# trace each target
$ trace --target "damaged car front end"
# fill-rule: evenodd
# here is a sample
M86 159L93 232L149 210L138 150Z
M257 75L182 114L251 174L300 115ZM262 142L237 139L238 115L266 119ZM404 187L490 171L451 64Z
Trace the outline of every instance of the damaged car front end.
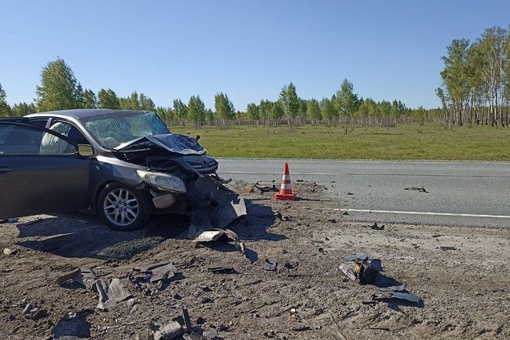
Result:
M192 238L202 230L206 230L214 228L224 228L234 220L241 216L246 215L246 206L243 198L223 185L223 181L216 174L218 164L216 160L206 155L206 150L199 144L197 139L177 134L165 134L161 135L148 136L131 141L114 151L116 157L130 163L142 165L147 168L135 171L143 182L143 187L150 192L153 205L159 212L186 214L191 216L190 236Z
M3 188L0 199L9 203L0 206L0 218L87 209L98 214L109 227L118 230L134 230L145 225L153 213L177 213L191 216L190 233L216 228L224 228L235 219L246 214L245 200L232 190L228 189L217 175L218 164L198 142L198 138L171 133L157 114L149 111L94 109L79 109L36 113L18 119L0 120L0 171L0 184Z

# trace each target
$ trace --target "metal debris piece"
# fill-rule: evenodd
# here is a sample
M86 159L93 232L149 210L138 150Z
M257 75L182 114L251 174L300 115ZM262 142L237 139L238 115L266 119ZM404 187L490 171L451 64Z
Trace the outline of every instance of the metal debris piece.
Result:
M126 299L132 296L128 290L124 288L119 278L113 278L111 281L107 279L99 279L95 281L93 286L93 290L97 292L99 296L99 300L98 305L95 307L102 310L109 310L116 306L117 303Z
M206 230L208 231L204 231L195 238L196 243L197 242L210 242L218 240L223 234L223 230Z
M133 270L146 274L146 278L148 279L150 283L154 283L158 281L166 280L175 276L177 269L172 263L168 262L162 262L143 266L134 267Z
M86 287L87 289L92 290L93 285L97 278L94 272L89 268L78 268L70 272L61 276L56 280L59 285L69 280L72 280Z
M65 282L69 280L73 280L74 281L82 284L81 273L80 268L78 268L70 272L65 274L57 278L56 282L60 285Z
M390 292L386 294L374 294L373 297L374 300L389 299L393 298L401 300L405 300L414 303L418 304L421 302L421 298L415 295L409 293L405 291L396 291L394 292Z
M210 230L203 231L194 238L194 242L200 243L218 241L222 239L225 239L233 241L235 245L237 250L244 254L245 250L244 243L240 242L240 241L236 233L231 230L227 229L212 229Z
M107 279L98 279L93 271L88 268L79 268L57 278L56 282L60 285L69 280L72 280L86 287L87 289L98 293L99 297L99 301L96 308L103 310L109 310L116 306L117 303L131 297L131 293L126 289L125 289L119 278Z
M275 262L273 263L269 261L270 260L266 258L263 266L264 270L269 271L276 271L277 267L277 263Z
M355 281L356 279L356 275L354 272L353 266L352 263L344 263L339 265L339 270L341 270L350 280Z

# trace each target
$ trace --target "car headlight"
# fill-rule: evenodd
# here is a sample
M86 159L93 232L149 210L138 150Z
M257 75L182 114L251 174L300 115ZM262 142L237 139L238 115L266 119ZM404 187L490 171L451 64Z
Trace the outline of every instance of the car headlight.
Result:
M137 170L137 173L140 178L147 183L152 185L162 190L169 191L177 193L186 193L186 187L183 181L179 178L175 176L163 173L146 171L142 170Z

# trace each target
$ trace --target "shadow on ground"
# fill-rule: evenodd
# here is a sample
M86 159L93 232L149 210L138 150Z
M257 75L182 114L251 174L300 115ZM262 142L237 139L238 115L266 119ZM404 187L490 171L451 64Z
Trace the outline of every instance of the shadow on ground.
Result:
M178 239L185 235L190 222L188 216L176 215L155 215L145 228L129 232L121 232L109 229L95 215L79 212L52 215L41 215L41 218L27 223L17 223L19 232L17 245L23 247L38 251L51 253L59 256L73 258L122 259L129 259L152 248L168 239ZM231 224L229 228L236 232L241 240L262 240L279 241L287 238L286 236L267 232L276 219L271 208L262 204L255 204L248 200L246 200L248 215L241 218ZM233 251L230 246L215 245L211 247L221 251ZM257 258L257 254L248 248L246 253L252 260Z

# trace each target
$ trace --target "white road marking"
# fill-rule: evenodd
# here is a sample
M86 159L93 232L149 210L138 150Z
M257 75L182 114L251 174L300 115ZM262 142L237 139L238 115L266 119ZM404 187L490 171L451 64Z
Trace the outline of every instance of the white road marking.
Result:
M350 212L376 213L398 214L417 215L441 216L462 217L490 218L506 219L510 219L510 216L502 215L495 215L473 214L465 214L447 213L425 212L401 211L377 210L355 209L333 209L339 211L339 210Z

